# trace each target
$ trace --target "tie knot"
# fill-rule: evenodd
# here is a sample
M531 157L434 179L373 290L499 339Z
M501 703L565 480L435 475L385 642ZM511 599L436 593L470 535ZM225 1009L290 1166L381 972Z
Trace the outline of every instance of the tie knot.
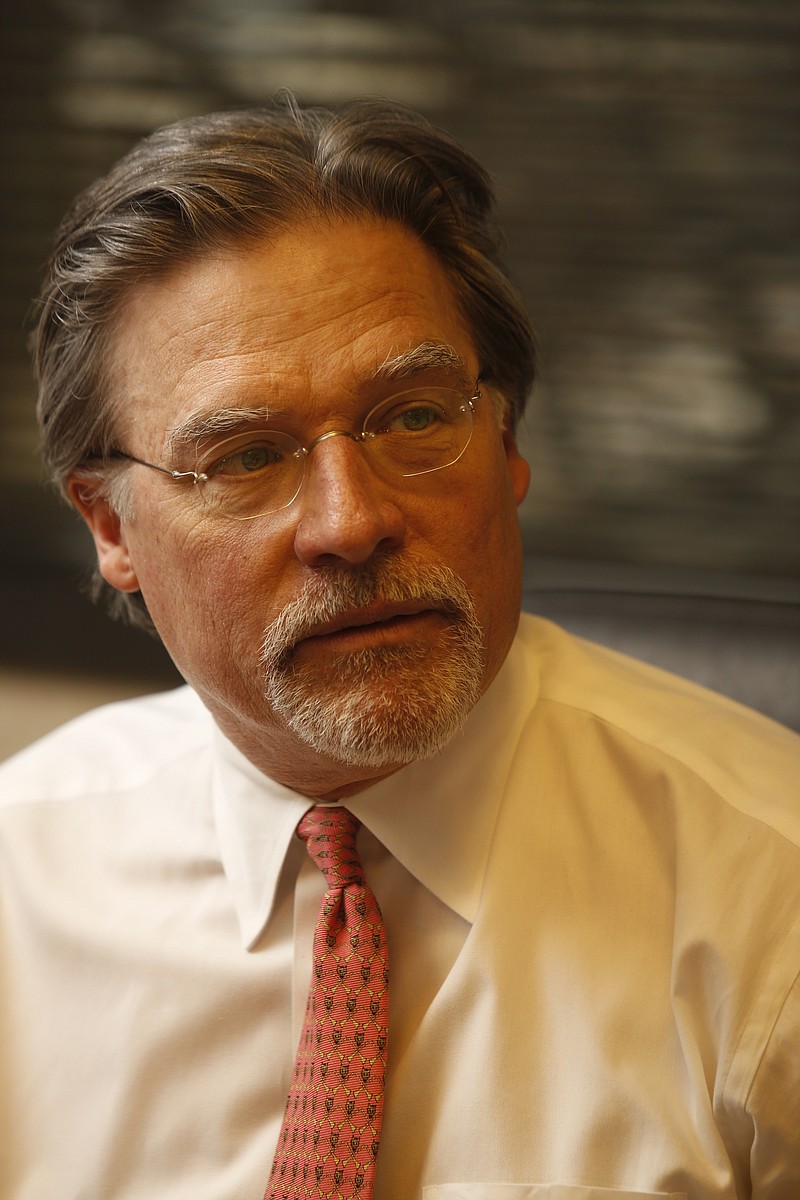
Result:
M354 842L361 822L347 810L341 807L317 806L304 815L297 827L298 836L305 842L309 855L324 875L329 888L342 887L352 883L364 884L363 869Z

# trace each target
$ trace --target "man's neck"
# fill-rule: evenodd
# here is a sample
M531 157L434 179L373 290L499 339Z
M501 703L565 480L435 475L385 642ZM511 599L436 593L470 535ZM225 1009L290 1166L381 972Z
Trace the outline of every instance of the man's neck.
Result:
M404 764L390 764L384 768L360 767L335 760L315 751L289 731L271 723L266 725L243 721L224 710L212 709L212 715L223 733L258 770L282 786L321 803L335 803L365 790L400 770Z

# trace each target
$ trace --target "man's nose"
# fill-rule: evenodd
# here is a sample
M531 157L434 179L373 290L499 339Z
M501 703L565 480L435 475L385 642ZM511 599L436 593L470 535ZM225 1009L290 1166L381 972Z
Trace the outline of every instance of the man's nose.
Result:
M385 551L403 544L407 523L397 502L404 481L399 476L394 494L391 483L378 477L367 460L368 448L344 435L319 440L307 458L304 484L295 503L301 508L295 535L295 551L299 560L309 566L323 566L339 560L353 564L367 562L376 551Z

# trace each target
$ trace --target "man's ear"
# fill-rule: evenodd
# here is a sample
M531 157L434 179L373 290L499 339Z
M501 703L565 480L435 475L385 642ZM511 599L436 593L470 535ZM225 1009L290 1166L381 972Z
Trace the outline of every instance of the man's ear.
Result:
M514 434L505 426L502 437L512 485L512 489L517 505L521 504L527 493L531 477L530 465L520 452Z
M87 524L94 540L100 573L105 581L119 591L129 593L139 591L139 584L130 556L121 522L104 495L100 482L73 474L68 481L68 494L74 506Z

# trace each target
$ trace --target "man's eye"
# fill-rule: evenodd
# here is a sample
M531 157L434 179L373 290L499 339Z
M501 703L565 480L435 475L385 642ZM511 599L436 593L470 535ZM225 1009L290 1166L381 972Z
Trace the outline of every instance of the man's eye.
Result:
M278 446L268 442L259 442L245 445L216 460L205 470L209 476L240 477L257 474L279 465L285 460L285 452Z
M390 414L382 426L381 432L394 433L418 433L428 431L442 421L443 414L437 406L430 404L417 404Z

